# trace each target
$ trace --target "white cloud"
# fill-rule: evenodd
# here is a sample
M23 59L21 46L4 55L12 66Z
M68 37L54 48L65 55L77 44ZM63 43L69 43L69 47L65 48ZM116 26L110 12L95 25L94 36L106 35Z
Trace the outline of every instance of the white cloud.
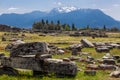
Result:
M120 5L118 4L113 4L114 7L119 7Z
M58 2L58 5L62 5L62 3L60 2Z
M7 9L9 10L7 11L13 11L18 9L19 8L11 7Z
M61 6L63 4L60 2L54 2L55 5Z

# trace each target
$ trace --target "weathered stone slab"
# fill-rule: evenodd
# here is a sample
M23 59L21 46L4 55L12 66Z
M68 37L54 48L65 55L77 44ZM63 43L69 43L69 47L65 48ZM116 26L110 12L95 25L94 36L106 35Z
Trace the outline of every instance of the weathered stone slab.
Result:
M120 71L114 71L110 73L110 75L111 77L120 78Z
M86 39L82 39L81 42L85 47L94 47L93 43Z
M47 43L43 42L30 42L32 43L27 43L21 44L14 46L10 52L10 56L13 57L15 57L19 55L35 55L39 53L40 54L45 54L49 53L49 49L47 45Z

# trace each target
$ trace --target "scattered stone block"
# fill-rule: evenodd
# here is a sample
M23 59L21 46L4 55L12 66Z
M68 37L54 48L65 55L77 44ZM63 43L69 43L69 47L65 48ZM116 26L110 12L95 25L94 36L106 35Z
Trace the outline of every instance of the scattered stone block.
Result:
M87 69L92 70L98 70L98 65L92 64L88 64L86 67Z
M102 64L98 65L99 70L115 70L117 68L115 67L117 66L113 65Z
M97 47L95 48L96 52L102 53L100 52L109 52L110 51L109 48L105 47Z
M110 73L110 75L111 77L120 78L120 71L114 71Z
M83 46L88 47L92 47L93 48L94 47L93 43L86 39L81 39L81 44L82 42Z
M115 60L111 59L104 59L103 62L103 64L113 65L117 64L115 62Z
M94 70L85 70L84 73L84 75L88 75L95 76L96 75L96 71Z

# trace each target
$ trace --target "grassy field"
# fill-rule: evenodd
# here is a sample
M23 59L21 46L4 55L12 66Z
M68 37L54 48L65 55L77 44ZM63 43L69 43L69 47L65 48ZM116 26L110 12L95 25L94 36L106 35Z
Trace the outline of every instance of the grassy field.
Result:
M26 33L26 37L23 37L22 39L26 42L35 42L39 41L40 42L57 43L65 43L63 44L55 44L56 46L61 47L67 47L72 44L79 43L82 38L85 38L91 41L92 42L120 42L120 37L119 39L120 33L116 33L112 34L112 33L107 34L111 37L107 38L97 38L93 39L90 37L72 37L64 35L52 36L48 35L44 37L45 36L39 36L38 34L34 34ZM120 79L113 78L109 77L109 73L112 71L97 71L97 75L95 76L90 76L84 75L83 71L80 71L78 73L76 77L74 78L64 77L66 78L57 78L53 75L43 76L32 76L32 71L20 70L19 71L20 75L18 76L14 76L2 75L0 76L0 80L6 80L4 79L9 80L120 80ZM91 55L96 58L100 58L104 55L106 54L104 53L98 53L94 50L96 49L90 48L85 48L81 51L89 52L93 53ZM2 42L0 39L0 51L2 54L2 52L6 54L7 55L9 55L9 52L5 51L4 49L7 44L11 43L10 41L6 41ZM71 55L69 51L68 53L67 53L63 55L54 55L53 58L60 58L69 57ZM113 54L117 54L120 55L120 49L114 49L109 53ZM83 70L84 70L84 67L82 66L84 63L77 62L78 67L82 69ZM5 32L0 32L0 38L1 38L4 33ZM22 34L19 34L19 38L21 38L21 35ZM7 39L11 38L12 37L7 37Z

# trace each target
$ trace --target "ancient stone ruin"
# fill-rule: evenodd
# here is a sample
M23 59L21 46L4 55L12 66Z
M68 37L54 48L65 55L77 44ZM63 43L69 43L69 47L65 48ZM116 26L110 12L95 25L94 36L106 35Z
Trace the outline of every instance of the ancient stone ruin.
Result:
M13 47L18 45L21 44L26 43L24 41L18 40L16 41L15 41L9 44L5 47L5 50L8 51L12 50Z
M41 54L48 54L49 53L49 49L47 45L47 43L43 42L30 42L32 43L27 43L21 44L14 46L13 47L11 51L10 52L10 56L13 57L20 55L34 55L38 53Z
M53 74L53 72L56 76L60 77L71 76L75 77L77 73L77 66L75 62L71 61L70 60L65 58L66 59L52 59L51 53L50 55L49 53L49 49L47 43L43 42L32 42L28 43L24 43L13 46L13 47L10 51L10 57L5 56L1 56L0 59L1 57L1 65L2 63L0 70L0 74L9 74L9 73L13 74L17 74L17 72L12 68L28 69L33 71L33 75L48 74ZM5 72L7 73L4 73Z
M89 40L85 39L81 39L81 43L86 47L92 47L93 48L94 47L93 42L92 44Z

